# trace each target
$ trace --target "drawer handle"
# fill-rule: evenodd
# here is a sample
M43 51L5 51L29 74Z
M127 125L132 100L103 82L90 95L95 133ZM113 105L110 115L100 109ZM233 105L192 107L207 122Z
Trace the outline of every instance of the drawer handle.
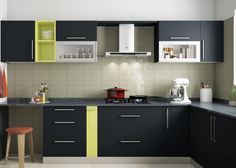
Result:
M63 122L65 121L55 121L54 124L75 124L75 122L73 121Z
M190 37L188 36L173 36L169 38L172 40L190 40Z
M120 143L123 144L140 144L142 142L139 140L129 141L125 140L121 140Z
M71 144L76 142L74 141L54 141L54 143L59 144Z
M120 115L120 118L140 118L142 116L140 115Z
M66 38L66 39L71 40L86 40L88 38L84 36L69 36L67 37Z
M54 111L75 111L75 109L54 109Z

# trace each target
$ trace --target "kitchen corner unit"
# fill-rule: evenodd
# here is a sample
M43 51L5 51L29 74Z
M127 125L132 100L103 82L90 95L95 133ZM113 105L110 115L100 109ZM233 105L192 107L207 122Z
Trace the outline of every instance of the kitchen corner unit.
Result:
M56 22L54 21L35 21L35 62L55 62L56 60Z

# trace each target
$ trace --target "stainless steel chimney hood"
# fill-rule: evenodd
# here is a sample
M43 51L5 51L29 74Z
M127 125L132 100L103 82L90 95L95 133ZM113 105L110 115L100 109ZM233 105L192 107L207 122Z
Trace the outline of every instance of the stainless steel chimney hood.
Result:
M124 56L128 57L131 56L142 57L151 56L151 52L144 52L146 51L140 52L135 52L134 49L134 24L119 24L119 51L117 52L107 52L106 51L105 56L109 57L116 56Z

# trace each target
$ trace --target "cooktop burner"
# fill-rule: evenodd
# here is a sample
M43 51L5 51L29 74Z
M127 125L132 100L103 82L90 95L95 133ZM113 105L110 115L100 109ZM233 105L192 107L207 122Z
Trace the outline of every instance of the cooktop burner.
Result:
M131 96L128 98L117 99L105 98L106 103L117 104L148 104L149 102L148 96L144 95L133 95L135 96Z

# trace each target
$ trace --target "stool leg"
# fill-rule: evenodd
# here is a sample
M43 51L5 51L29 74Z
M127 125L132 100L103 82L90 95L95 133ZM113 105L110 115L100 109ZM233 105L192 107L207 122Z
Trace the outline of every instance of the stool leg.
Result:
M31 160L33 163L35 158L34 157L34 152L33 139L33 135L31 131L28 135L29 145L30 152L31 158Z
M9 153L11 138L11 134L8 133L7 142L6 152L5 159L5 164L7 164L8 160Z
M25 134L19 134L17 135L18 143L18 150L19 164L19 168L24 168L24 162L25 148Z

